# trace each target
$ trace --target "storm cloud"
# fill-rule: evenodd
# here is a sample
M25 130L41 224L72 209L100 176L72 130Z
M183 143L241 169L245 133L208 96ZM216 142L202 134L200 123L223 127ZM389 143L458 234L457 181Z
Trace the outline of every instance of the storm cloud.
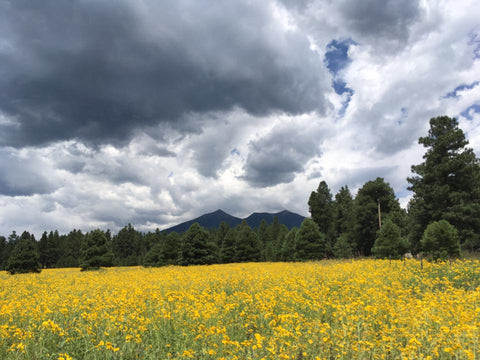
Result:
M193 1L136 2L124 1L75 1L61 2L48 0L36 3L26 0L0 2L0 111L10 122L0 124L0 144L12 146L39 145L69 139L77 139L90 144L110 143L121 144L131 139L133 131L162 123L184 122L184 115L231 109L236 106L256 115L265 115L277 112L296 114L313 111L323 113L327 102L324 94L329 85L321 61L310 48L307 35L284 27L275 16L275 2L263 2L253 5L246 1L238 0L209 6Z
M240 218L257 211L277 212L286 209L308 216L308 197L323 179L334 193L347 184L354 194L367 181L383 176L391 185L405 207L411 197L406 180L412 165L420 163L425 150L417 141L428 132L428 119L440 115L456 116L474 151L480 155L480 109L479 2L474 0L385 0L272 0L260 1L236 0L221 2L182 0L175 1L83 0L62 1L0 0L0 235L27 230L39 235L45 230L102 229L116 231L128 223L143 231L165 228L220 208Z

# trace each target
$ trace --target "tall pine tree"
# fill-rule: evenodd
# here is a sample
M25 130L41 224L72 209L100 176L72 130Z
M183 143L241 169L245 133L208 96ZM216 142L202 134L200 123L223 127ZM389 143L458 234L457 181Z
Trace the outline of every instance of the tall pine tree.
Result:
M82 244L80 266L82 271L87 270L96 270L104 266L104 267L113 266L114 255L111 248L111 244L102 230L96 229L86 235Z
M415 175L407 179L410 184L409 189L413 191L414 195L409 205L409 213L412 219L411 230L411 240L416 250L425 230L430 223L445 219L458 230L460 242L467 248L474 250L480 249L480 169L479 162L472 149L467 147L468 142L456 119L445 116L431 118L428 135L419 139L419 143L423 145L427 150L424 156L424 163L412 166L412 171Z
M295 249L296 251L295 256L296 260L316 260L323 259L326 255L326 242L325 235L321 233L316 223L311 218L306 218L302 223L300 229L296 232L295 243Z
M39 255L37 245L35 241L34 237L25 231L22 234L19 240L15 243L15 247L13 249L7 262L6 270L11 274L22 273L37 272L41 272L41 265L39 259Z
M377 232L380 228L379 224L378 207L380 204L381 216L383 220L390 215L396 213L401 213L401 208L397 198L396 198L393 190L388 183L385 182L383 178L378 177L376 180L365 183L356 196L354 204L355 221L354 234L356 250L365 256L369 256L377 236ZM396 216L392 221L397 222Z

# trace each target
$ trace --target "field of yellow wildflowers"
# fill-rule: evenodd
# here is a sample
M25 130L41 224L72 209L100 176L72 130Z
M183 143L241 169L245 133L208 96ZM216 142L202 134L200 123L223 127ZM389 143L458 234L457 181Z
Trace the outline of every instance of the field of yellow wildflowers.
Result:
M287 359L384 359L460 358L473 359L479 356L480 318L480 261L460 261L449 264L425 264L423 271L416 260L392 261L358 260L354 261L327 261L307 263L258 263L187 267L143 268L114 268L93 272L81 272L77 269L52 269L33 274L11 276L0 271L0 359Z

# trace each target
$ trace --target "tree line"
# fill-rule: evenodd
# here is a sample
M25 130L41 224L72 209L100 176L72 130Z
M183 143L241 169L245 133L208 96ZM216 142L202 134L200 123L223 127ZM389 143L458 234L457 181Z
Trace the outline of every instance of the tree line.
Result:
M38 241L27 231L18 236L14 231L8 238L0 237L0 268L12 273L31 271L54 267L80 267L84 270L108 266L124 266L137 265L152 266L205 264L259 261L298 261L361 256L374 256L378 258L400 258L404 253L422 254L434 259L460 256L461 248L475 251L480 248L480 168L479 163L456 119L443 116L430 119L429 134L418 141L427 149L421 164L412 166L413 177L406 178L413 195L406 209L402 209L391 186L380 177L365 183L354 197L348 186L344 186L333 196L326 182L322 180L317 189L311 193L308 203L311 217L304 220L300 228L289 229L275 218L271 225L263 221L257 229L251 229L245 221L232 229L225 221L216 229L207 230L195 223L185 233L139 232L129 223L115 235L98 229L85 233L76 229L65 235L44 232Z

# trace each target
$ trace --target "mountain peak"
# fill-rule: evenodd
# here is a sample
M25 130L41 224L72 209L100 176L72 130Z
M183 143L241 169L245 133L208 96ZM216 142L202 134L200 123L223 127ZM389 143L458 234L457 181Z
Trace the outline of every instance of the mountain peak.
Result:
M230 227L234 227L242 222L242 220L245 220L251 228L257 228L263 219L268 223L272 223L275 217L277 217L280 223L283 224L289 228L295 227L299 227L305 218L298 214L285 210L277 213L257 212L253 213L245 219L238 218L231 215L220 209L217 209L216 211L202 215L195 219L179 224L163 231L172 232L170 231L183 232L188 230L188 229L193 223L198 222L203 227L209 229L214 228L218 228L222 221L226 222Z

